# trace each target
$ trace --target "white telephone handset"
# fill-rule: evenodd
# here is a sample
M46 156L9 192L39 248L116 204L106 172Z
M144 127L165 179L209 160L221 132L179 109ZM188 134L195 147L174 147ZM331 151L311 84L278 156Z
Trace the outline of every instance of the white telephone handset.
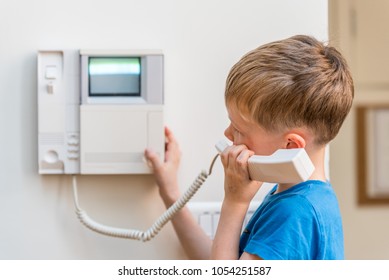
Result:
M311 176L315 168L304 148L298 148L296 149L280 149L271 155L269 156L261 156L255 155L250 157L248 161L248 166L250 177L253 180L271 183L297 183L305 181ZM229 146L225 140L221 140L216 145L216 149L221 153Z

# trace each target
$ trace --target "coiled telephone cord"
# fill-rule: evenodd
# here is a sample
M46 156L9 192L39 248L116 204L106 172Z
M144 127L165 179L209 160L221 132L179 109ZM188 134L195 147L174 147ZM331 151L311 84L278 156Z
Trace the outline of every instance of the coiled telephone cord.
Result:
M146 242L150 240L159 233L159 232L163 227L178 211L182 209L185 205L193 196L203 184L211 173L216 160L219 155L217 154L212 161L208 172L204 170L198 175L192 184L184 194L161 215L147 231L143 231L132 229L125 229L113 227L101 224L92 219L79 205L77 185L77 180L75 175L72 176L73 191L76 213L81 223L90 229L98 233L109 236L114 237L138 240Z

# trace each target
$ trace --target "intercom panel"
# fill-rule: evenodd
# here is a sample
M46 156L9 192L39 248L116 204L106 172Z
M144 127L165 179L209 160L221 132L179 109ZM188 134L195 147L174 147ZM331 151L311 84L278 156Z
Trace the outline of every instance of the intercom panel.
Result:
M163 91L163 56L160 51L140 50L43 50L38 52L37 76L38 88L38 161L40 174L142 174L151 172L143 157L144 149L150 148L157 152L163 160L164 154Z

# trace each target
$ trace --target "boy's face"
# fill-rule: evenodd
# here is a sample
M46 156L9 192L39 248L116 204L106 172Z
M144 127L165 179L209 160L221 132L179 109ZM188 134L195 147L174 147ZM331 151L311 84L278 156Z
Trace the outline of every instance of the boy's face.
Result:
M230 121L230 125L226 128L225 132L225 136L236 145L245 145L250 150L254 151L255 154L260 155L270 155L276 151L277 149L284 148L285 143L281 133L270 133L265 130L260 126L249 118L241 114L238 110L235 105L231 104L227 105L227 109L229 116Z

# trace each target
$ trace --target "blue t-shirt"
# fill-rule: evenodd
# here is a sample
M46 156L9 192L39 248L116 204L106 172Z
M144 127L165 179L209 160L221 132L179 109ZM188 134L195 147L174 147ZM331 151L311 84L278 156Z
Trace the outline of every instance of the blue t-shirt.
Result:
M328 259L344 259L343 231L341 217L337 199L330 183L326 182L310 180L296 185L282 192L275 194L276 186L271 190L254 214L241 235L240 244L240 255L244 251L258 256L264 259L270 260L279 259L306 260L315 259L319 260Z

